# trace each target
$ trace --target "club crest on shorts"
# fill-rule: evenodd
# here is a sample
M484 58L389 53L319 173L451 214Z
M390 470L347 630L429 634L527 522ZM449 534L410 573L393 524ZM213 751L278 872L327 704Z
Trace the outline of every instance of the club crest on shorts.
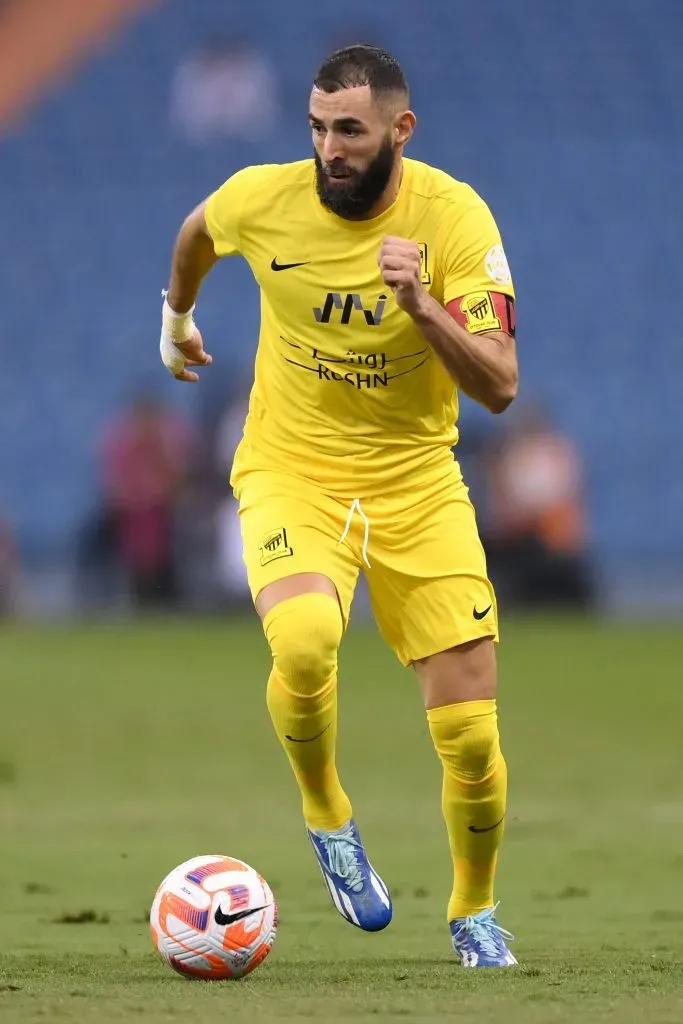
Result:
M293 550L288 544L285 527L271 531L265 535L259 545L259 549L261 554L260 562L263 567L275 559L293 555Z

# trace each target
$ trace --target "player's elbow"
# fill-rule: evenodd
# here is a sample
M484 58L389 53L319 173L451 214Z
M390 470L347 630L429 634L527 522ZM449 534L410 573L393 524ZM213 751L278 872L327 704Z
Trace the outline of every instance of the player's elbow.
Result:
M486 405L490 412L497 415L505 412L517 396L518 392L518 375L516 369L504 379L498 381L487 397Z

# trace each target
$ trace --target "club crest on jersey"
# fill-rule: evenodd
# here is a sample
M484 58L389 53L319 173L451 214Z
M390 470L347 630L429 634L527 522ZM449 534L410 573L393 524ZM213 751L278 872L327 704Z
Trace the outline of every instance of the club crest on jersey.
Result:
M293 555L293 549L288 545L285 527L271 531L265 535L259 545L259 549L261 554L260 562L263 567L276 559Z
M466 329L472 333L497 330L501 330L501 322L495 311L491 296L488 291L481 291L468 294L461 300L460 309L466 319Z
M428 251L427 244L423 242L418 242L417 244L419 249L421 262L421 284L431 284L431 277L428 266Z

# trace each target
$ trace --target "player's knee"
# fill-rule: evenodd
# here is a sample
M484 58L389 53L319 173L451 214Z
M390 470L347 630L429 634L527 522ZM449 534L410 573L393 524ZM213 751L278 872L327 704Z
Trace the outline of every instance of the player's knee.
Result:
M500 757L500 747L498 725L495 700L465 702L430 710L428 716L430 730L437 753L455 775L463 782L477 782L487 777L495 769Z
M500 751L498 727L494 712L470 721L467 728L463 730L458 739L458 750L459 774L468 781L478 781L487 777L495 767Z
M264 629L272 654L275 668L293 692L305 695L314 693L336 673L338 649L342 638L343 626L340 608L336 599L326 594L312 593L295 596L278 604L264 617Z

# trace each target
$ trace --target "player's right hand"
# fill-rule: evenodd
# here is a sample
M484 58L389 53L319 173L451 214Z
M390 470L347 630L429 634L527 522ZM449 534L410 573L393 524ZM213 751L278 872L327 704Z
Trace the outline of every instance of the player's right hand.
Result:
M187 382L196 382L200 379L197 373L186 368L193 367L206 366L212 364L212 357L204 351L202 335L198 328L194 326L192 336L185 342L172 342L167 338L165 346L162 342L162 359L169 370L174 375L176 380Z

